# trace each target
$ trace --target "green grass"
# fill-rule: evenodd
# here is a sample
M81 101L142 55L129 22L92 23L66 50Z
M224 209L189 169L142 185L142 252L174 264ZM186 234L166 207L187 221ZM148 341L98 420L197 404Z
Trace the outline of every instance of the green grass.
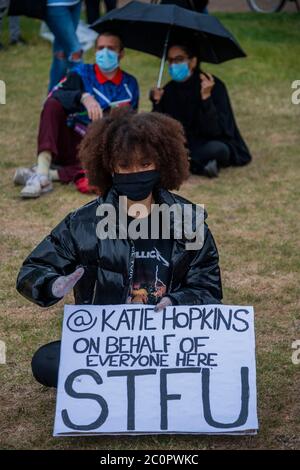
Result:
M21 262L29 252L68 212L91 199L76 192L72 186L57 186L52 194L35 201L20 201L18 188L13 186L11 178L16 166L33 164L35 158L36 138L40 109L46 93L50 56L50 46L38 37L39 23L31 20L22 20L24 35L30 42L30 48L17 47L0 53L0 78L7 84L7 106L0 106L1 227L0 276L1 325L0 339L7 342L7 365L0 365L1 394L0 447L8 449L42 448L57 449L220 449L299 448L299 367L291 363L291 343L300 337L300 331L296 329L294 320L299 318L299 198L300 179L299 158L300 140L299 127L300 107L291 103L291 82L300 78L300 15L286 13L266 16L250 14L218 14L223 23L236 35L248 55L247 59L233 61L217 67L208 65L204 69L215 73L227 83L240 128L253 153L253 162L248 167L227 169L214 181L194 176L180 189L183 195L206 206L209 216L208 221L219 247L224 289L224 302L228 304L253 304L256 312L258 399L260 430L256 437L210 437L172 436L71 438L57 439L52 438L55 401L55 393L38 385L31 376L30 363L32 354L42 344L60 337L63 303L44 311L17 295L15 281ZM141 109L149 111L148 91L157 78L159 61L152 57L128 51L123 67L138 77L142 92ZM93 61L93 53L89 52L85 59Z

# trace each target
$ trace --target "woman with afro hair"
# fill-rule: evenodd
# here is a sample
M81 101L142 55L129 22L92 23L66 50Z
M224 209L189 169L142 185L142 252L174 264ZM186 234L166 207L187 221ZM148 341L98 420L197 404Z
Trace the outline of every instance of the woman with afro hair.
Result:
M177 190L188 175L188 157L183 128L176 120L159 113L137 113L125 110L117 110L101 120L93 122L81 144L80 157L89 177L90 184L96 187L99 197L71 213L36 247L23 263L17 279L17 289L26 298L43 307L48 307L56 303L73 289L76 304L116 304L137 303L153 305L153 309L157 312L170 305L196 305L221 303L222 291L217 249L210 231L204 221L205 216L199 217L199 206L169 191ZM57 341L41 347L35 354L32 361L33 374L41 384L56 387L61 343Z

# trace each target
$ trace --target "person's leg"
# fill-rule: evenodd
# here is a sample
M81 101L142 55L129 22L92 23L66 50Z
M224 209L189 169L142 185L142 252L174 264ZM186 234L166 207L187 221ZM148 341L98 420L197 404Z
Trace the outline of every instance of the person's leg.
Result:
M57 387L58 379L58 373L60 357L60 353L61 341L56 341L45 345L39 348L35 353L32 359L31 365L34 378L40 383L48 387Z
M38 148L37 165L33 175L23 173L25 176L25 186L21 192L21 197L30 198L34 198L38 197L43 193L47 192L53 189L53 188L49 172L53 157L57 156L59 152L58 143L60 136L61 129L66 125L66 114L61 104L55 99L50 97L46 100L41 114L38 137ZM18 176L19 176L17 171L14 179L15 183Z
M219 167L225 167L230 165L230 150L229 146L222 142L218 141L199 141L195 140L190 143L191 161L191 172L197 174L204 174L208 176L217 176Z
M54 164L57 165L57 174L58 178L61 183L68 183L73 182L75 177L82 172L82 165L78 158L78 149L80 144L82 140L82 136L77 133L72 129L66 126L65 126L63 130L60 135L59 146L59 153L57 157L53 161ZM52 175L50 169L50 175Z
M1 16L1 9L0 11L0 50L4 48L4 47L1 41L1 36L2 26L3 20Z
M56 169L59 181L63 183L67 183L74 182L75 177L82 173L83 170L81 165L79 161L73 165L59 166L57 170Z
M76 30L79 23L81 8L81 2L73 6L48 7L47 12L47 17L46 22L49 28L54 35L55 39L53 46L53 60L50 73L50 77L49 90L51 90L64 76L72 67L82 61L82 51L81 46L77 37Z
M9 0L0 0L0 21L2 20L7 13L9 5Z
M68 32L68 43L67 50L68 68L70 69L82 61L82 57L83 51L76 33L78 25L80 20L81 8L81 3L76 4L76 5L69 7L71 16L72 24Z
M47 153L51 156L48 162L48 171L52 180L59 180L60 182L67 183L73 180L74 175L82 168L77 157L77 149L82 139L80 135L67 126L67 115L63 107L59 101L54 98L48 98L44 106L41 117L38 139L38 162L40 160L40 170L41 174L46 168L45 162ZM59 167L54 170L50 168L51 164Z
M117 4L117 0L104 0L106 7L106 11L108 12L116 8Z
M17 43L20 37L20 18L17 16L9 16L9 27L10 39L11 43Z
M52 48L53 52L53 56L52 63L50 69L49 86L48 88L50 92L54 86L64 77L67 71L67 64L66 55L63 44L59 41L58 36L58 32L62 26L64 18L64 12L68 9L65 7L47 7L47 15L45 20L48 27L54 36L54 40Z
M65 52L64 53L63 47L55 37L53 44L52 49L53 56L50 70L48 90L49 92L66 76L68 68L68 64Z
M0 36L1 34L3 22L3 19L7 12L7 9L9 4L8 0L0 0ZM0 49L2 49L4 47L0 40Z
M61 129L66 126L66 120L67 116L65 111L63 107L59 101L52 97L49 97L46 101L43 108L41 113L39 129L38 136L38 155L43 152L49 152L54 158L58 156L59 152L59 140Z
M48 7L46 22L55 39L53 46L53 60L50 73L49 91L65 76L68 69L82 60L82 50L76 34L76 30L79 22L80 15L81 3L70 7L63 6L59 7Z
M34 171L27 169L17 169L14 179L15 184L26 184L21 193L21 197L30 198L35 198L53 189L52 181L59 181L63 183L68 183L73 181L75 176L83 170L77 156L78 152L78 147L82 139L82 137L67 126L67 115L61 103L54 98L50 97L46 101L41 114L38 138L38 148L37 165Z
M87 21L89 25L93 24L98 18L99 20L100 12L100 0L86 0L86 9Z

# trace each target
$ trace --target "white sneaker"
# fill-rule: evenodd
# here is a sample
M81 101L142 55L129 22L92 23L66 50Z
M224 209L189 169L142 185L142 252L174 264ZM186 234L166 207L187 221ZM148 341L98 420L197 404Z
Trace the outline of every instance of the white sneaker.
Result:
M13 181L16 185L21 185L25 186L30 177L34 175L35 174L35 170L33 166L33 168L26 168L22 167L17 169L14 176Z
M51 180L45 175L41 175L37 173L34 173L29 179L26 184L26 185L22 190L20 194L21 198L36 198L43 194L53 190L53 186Z

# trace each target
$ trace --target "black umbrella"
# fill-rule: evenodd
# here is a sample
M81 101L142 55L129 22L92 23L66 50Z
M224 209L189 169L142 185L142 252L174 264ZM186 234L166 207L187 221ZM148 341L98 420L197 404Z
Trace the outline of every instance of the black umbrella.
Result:
M201 62L220 63L235 58L247 56L233 36L221 23L216 17L196 12L170 4L147 4L136 1L132 1L122 8L112 10L94 23L91 27L99 33L107 31L114 32L120 35L126 47L154 55L162 58L161 68L158 83L159 88L161 81L168 43L185 42L192 44Z

